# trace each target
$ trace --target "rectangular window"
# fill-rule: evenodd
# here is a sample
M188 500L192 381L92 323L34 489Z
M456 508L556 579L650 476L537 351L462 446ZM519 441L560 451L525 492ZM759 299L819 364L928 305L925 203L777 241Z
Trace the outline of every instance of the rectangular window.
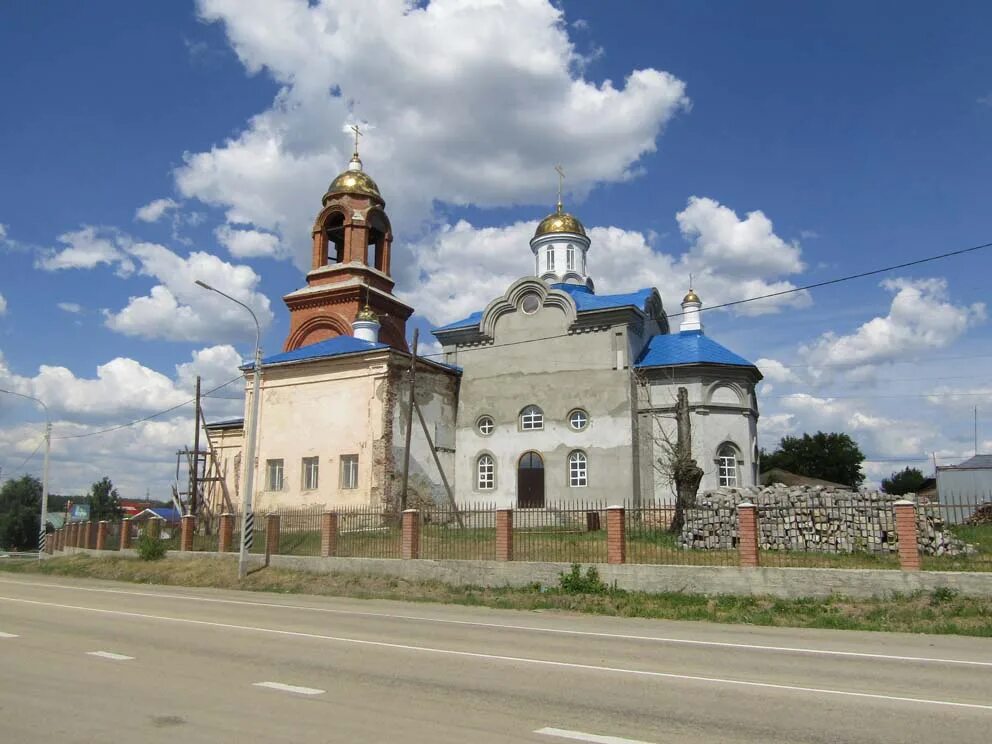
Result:
M554 248L548 248L546 253L547 271L555 271Z
M354 489L358 488L358 455L343 455L341 458L341 489Z
M319 457L307 457L302 459L302 482L304 490L316 490L318 487Z
M566 252L566 268L569 270L575 270L575 251L574 246L568 245Z
M718 458L719 484L722 487L735 487L738 485L737 472L737 463L735 457L722 456Z
M266 489L273 491L281 491L283 488L284 463L283 459L270 459L266 461Z

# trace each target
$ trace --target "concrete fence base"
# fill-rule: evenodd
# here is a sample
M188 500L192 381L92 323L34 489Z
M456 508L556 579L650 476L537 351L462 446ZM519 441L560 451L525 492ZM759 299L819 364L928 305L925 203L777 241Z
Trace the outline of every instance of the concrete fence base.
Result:
M751 595L784 598L843 596L854 598L886 597L897 594L928 593L940 588L952 589L966 596L992 597L992 572L953 572L864 569L775 568L749 568L706 566L675 566L640 564L595 564L602 580L621 589L654 593L671 592L712 595ZM570 571L569 563L500 561L299 557L274 555L269 559L272 567L321 574L338 574L392 577L416 581L438 581L454 586L512 587L523 588L538 583L545 586L558 586L560 574ZM170 557L191 560L238 560L235 553L169 552ZM99 556L117 555L137 556L133 549L111 553L66 547L65 554L84 553ZM260 565L264 558L256 556Z

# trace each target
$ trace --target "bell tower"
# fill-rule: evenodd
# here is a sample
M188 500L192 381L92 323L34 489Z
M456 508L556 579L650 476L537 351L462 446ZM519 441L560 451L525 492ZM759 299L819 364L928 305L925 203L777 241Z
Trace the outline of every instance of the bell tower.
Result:
M393 296L394 283L390 273L392 230L378 186L364 170L358 151L359 128L355 125L355 150L347 169L332 181L322 199L323 207L317 216L312 229L312 266L306 276L307 286L290 293L283 298L290 312L290 330L283 348L285 352L342 335L355 335L353 323L362 309L370 310L378 317L381 327L379 336L382 342L406 352L405 323L414 310Z

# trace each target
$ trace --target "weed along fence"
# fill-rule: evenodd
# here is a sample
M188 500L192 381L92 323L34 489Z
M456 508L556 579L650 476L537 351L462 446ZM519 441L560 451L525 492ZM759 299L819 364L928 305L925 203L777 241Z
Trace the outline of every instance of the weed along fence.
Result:
M758 490L746 493L728 490L707 494L683 512L681 528L672 531L675 509L670 503L611 505L602 503L566 504L538 509L496 508L491 504L398 511L369 507L326 510L322 507L291 509L256 516L252 553L285 556L601 564L633 564L743 567L869 568L915 570L992 571L992 506L974 508L961 524L948 524L943 517L950 505L922 504L869 494L808 492L802 500L765 498ZM236 552L240 545L241 514L225 514L208 521L186 516L177 528L151 520L139 526L129 522L72 523L57 531L49 543L49 553L77 547L108 551L134 548L140 535L153 536L171 551Z

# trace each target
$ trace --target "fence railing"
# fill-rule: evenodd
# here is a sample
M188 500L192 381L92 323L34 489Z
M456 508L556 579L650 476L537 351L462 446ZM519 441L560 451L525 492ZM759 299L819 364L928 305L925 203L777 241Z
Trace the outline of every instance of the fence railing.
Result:
M703 504L677 512L672 502L650 502L620 507L601 502L573 502L532 509L501 509L490 503L460 505L457 510L444 504L402 513L372 506L345 507L329 512L322 506L277 510L277 521L263 514L255 514L253 553L398 559L412 557L440 560L505 560L569 563L627 563L673 565L868 568L992 571L992 503L913 503L882 500L852 503L820 500L805 506ZM198 521L186 517L185 526L147 523L140 526L130 521L69 525L50 536L54 551L72 547L96 547L96 535L102 534L102 549L112 550L135 545L139 533L155 533L171 550L238 551L242 518L235 513ZM122 541L125 529L131 538Z

